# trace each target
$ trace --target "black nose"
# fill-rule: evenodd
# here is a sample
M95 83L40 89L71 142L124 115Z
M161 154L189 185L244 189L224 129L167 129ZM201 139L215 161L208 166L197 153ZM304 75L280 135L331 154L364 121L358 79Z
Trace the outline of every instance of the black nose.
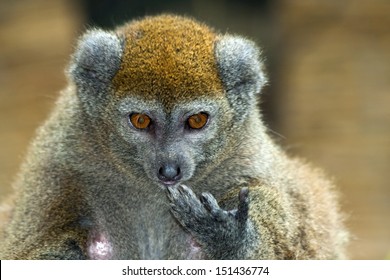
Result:
M171 181L176 181L180 180L181 176L181 172L180 167L176 164L165 164L161 166L158 173L158 178L162 181L166 181L164 182Z

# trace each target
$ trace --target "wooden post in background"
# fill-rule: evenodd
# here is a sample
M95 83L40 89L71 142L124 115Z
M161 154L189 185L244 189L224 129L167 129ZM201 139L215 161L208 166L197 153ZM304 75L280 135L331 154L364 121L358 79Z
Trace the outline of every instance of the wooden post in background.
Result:
M333 175L342 193L344 208L349 215L348 224L353 234L350 252L351 258L368 259L384 259L390 252L390 12L390 1L367 1L363 0L347 1L295 1L281 0L274 8L275 16L278 20L281 41L280 50L282 56L277 67L277 99L277 130L286 137L285 143L291 145L291 152L307 158Z

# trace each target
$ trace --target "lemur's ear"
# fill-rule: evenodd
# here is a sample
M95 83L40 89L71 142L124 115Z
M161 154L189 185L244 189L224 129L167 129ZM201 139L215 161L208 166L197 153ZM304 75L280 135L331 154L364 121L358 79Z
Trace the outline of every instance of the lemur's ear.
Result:
M89 31L80 38L75 52L72 58L72 61L69 70L71 76L77 84L81 84L85 83L89 84L102 83L106 83L111 80L119 68L123 49L120 39L113 33L108 32L101 30L95 29Z
M104 100L106 96L110 82L120 67L123 49L123 45L119 37L114 33L104 31L99 29L95 29L87 32L82 36L78 43L75 53L73 54L70 66L68 70L69 75L76 85L78 94L81 100L86 104L90 103L98 106L97 99Z
M220 37L216 43L215 52L218 70L227 93L227 97L231 105L235 110L239 119L244 119L251 110L257 104L256 99L262 88L266 83L266 77L263 68L263 64L260 58L260 52L256 45L251 41L238 36L225 35Z

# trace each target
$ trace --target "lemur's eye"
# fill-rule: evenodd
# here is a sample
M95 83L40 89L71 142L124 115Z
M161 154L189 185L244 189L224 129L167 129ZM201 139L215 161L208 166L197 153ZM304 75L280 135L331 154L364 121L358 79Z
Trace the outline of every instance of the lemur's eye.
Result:
M204 127L207 124L208 120L208 114L202 112L197 114L196 114L189 117L187 121L190 128L195 129L200 129Z
M130 115L130 121L133 126L138 129L144 129L148 128L151 122L151 121L150 117L145 114L138 113L134 113Z

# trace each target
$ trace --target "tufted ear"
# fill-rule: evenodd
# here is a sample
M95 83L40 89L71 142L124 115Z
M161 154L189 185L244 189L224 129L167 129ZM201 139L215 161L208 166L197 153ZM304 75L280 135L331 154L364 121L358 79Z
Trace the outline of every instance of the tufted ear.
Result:
M266 77L264 72L259 50L252 41L236 36L226 35L219 38L215 47L215 52L219 73L226 90L227 97L230 104L235 111L238 119L245 119L248 114L257 104L257 96L260 92L262 87L266 84Z
M111 80L119 69L121 62L121 58L123 50L122 42L118 36L112 33L97 29L89 31L80 38L75 52L73 55L70 66L68 70L69 75L76 85L78 94L81 100L87 103L95 103L91 105L96 105L97 99L104 99L107 93Z
M78 43L76 50L73 56L71 65L69 71L76 83L79 82L106 83L110 81L120 66L122 51L122 45L119 38L115 34L96 29L87 32L86 34L82 36Z

